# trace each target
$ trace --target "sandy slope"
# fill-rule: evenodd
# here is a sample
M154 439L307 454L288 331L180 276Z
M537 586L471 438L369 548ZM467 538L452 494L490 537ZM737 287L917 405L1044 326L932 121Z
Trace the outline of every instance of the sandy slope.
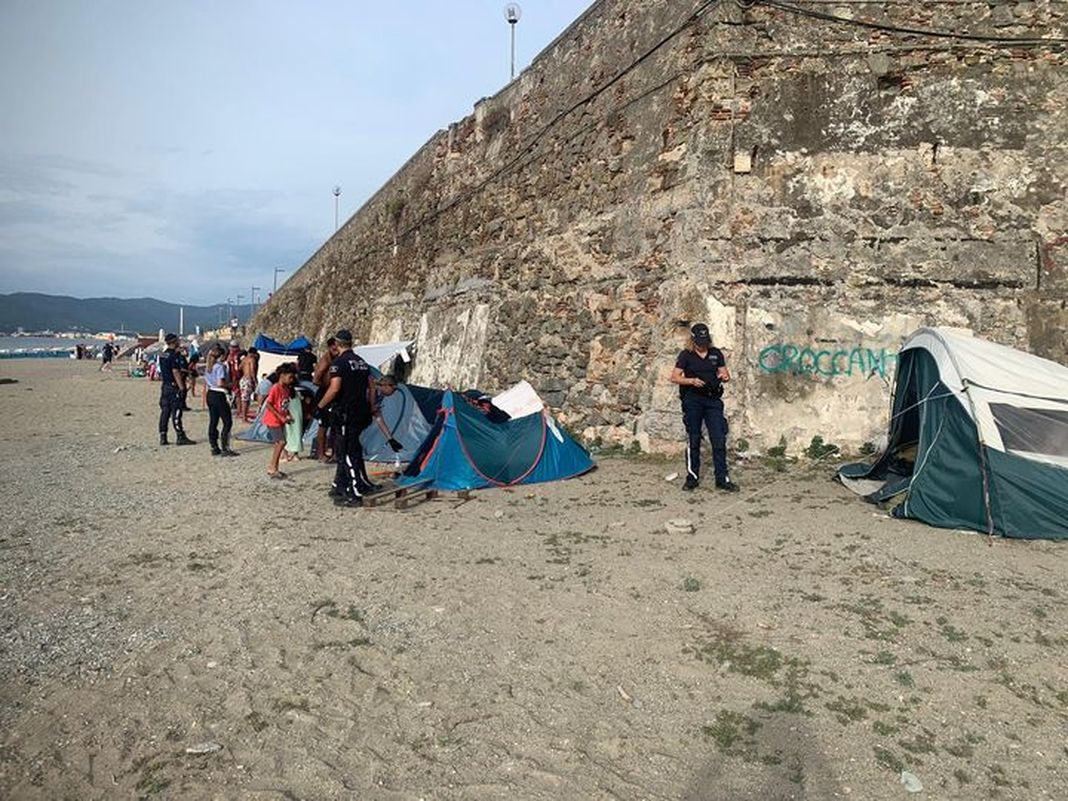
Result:
M678 465L605 459L596 473L567 483L477 494L471 502L438 501L407 512L336 510L326 499L327 472L306 462L286 487L264 479L265 452L242 444L241 459L211 460L206 448L155 447L156 385L99 374L88 364L21 362L0 365L18 384L0 386L0 478L8 510L0 527L0 796L12 798L489 799L650 799L903 798L902 765L923 781L922 798L1068 798L1068 550L1064 544L1002 541L887 519L829 481L827 467L777 474L753 467L735 473L744 492L731 497L706 488L688 497L662 479ZM695 521L696 534L666 534L663 522L678 516ZM187 415L191 434L202 440L206 413ZM222 746L212 754L185 753L206 741Z

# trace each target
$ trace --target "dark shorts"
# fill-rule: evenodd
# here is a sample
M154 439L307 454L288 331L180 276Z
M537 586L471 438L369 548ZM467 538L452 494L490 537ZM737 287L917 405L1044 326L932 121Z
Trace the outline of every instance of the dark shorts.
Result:
M284 442L286 438L285 433L285 429L282 427L273 427L267 426L268 438L271 443L275 443Z

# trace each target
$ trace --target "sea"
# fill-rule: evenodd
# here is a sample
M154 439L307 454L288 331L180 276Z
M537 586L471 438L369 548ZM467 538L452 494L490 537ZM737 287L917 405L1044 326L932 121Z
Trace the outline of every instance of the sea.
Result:
M0 336L0 358L31 358L68 357L76 345L80 344L98 348L103 345L104 340L88 336L79 339L36 336Z

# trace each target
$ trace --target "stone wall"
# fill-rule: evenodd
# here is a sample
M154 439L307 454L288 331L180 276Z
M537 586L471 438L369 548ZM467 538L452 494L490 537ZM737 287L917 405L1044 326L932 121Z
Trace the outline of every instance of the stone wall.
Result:
M1065 48L1068 8L1065 2L795 4L854 21L828 21L757 3L719 2L687 24L698 3L604 0L595 4L498 95L478 102L472 115L439 132L329 240L258 314L254 325L281 338L303 332L320 338L344 324L366 341L407 337L418 339L413 380L497 390L526 377L569 425L589 437L665 450L682 442L676 388L666 380L688 323L706 319L736 376L727 396L733 434L762 445L784 438L795 448L817 434L849 446L876 439L884 430L897 351L905 334L924 324L955 326L1066 362L1068 263L1068 73ZM881 29L867 25L973 33L986 39L939 37Z

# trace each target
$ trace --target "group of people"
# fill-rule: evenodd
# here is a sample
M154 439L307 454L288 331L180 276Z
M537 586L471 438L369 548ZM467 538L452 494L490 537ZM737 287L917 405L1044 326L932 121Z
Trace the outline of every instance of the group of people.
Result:
M299 353L295 361L282 363L274 372L255 384L259 356L254 347L242 352L234 341L228 350L217 342L209 349L203 374L205 403L209 412L208 437L213 456L232 457L239 455L231 446L235 409L240 420L252 421L254 397L262 400L262 419L272 446L266 473L271 479L283 480L289 477L280 468L284 453L288 459L298 459L304 428L314 418L320 422L315 451L320 460L337 463L330 494L338 506L361 506L364 495L381 488L372 482L366 470L360 436L376 420L395 452L403 448L383 423L379 401L396 391L396 381L388 376L374 381L370 366L353 351L353 336L344 328L328 340L326 352L317 360L310 350ZM168 445L169 428L174 427L177 445L197 444L184 432L183 412L189 410L184 399L194 388L199 369L184 356L177 336L169 333L165 338L166 349L158 360L161 384L159 433L161 445Z
M231 342L229 352L217 343L209 350L205 375L205 401L209 411L208 436L213 456L238 456L230 444L233 425L232 402L241 418L249 421L253 396L262 398L263 418L272 447L266 475L279 481L288 477L279 467L287 445L292 459L299 453L305 424L316 418L320 424L315 448L319 459L337 463L330 493L339 506L361 506L365 495L379 488L367 476L360 436L376 419L393 450L403 449L382 421L379 399L396 392L396 382L387 376L375 382L369 365L353 351L353 334L344 328L327 341L327 349L317 361L309 349L298 354L296 361L283 363L256 387L258 355L254 347L242 353L236 342ZM701 466L700 451L705 429L711 442L715 487L732 492L738 489L728 474L726 443L728 428L721 395L731 376L722 350L713 346L708 326L700 322L691 328L689 346L678 355L670 380L678 385L684 425L687 433L685 491L699 487ZM166 350L160 359L160 445L167 445L169 425L175 427L177 445L195 444L184 432L182 413L188 409L185 399L195 382L198 369L181 353L177 335L166 335ZM298 381L304 398L297 396Z

